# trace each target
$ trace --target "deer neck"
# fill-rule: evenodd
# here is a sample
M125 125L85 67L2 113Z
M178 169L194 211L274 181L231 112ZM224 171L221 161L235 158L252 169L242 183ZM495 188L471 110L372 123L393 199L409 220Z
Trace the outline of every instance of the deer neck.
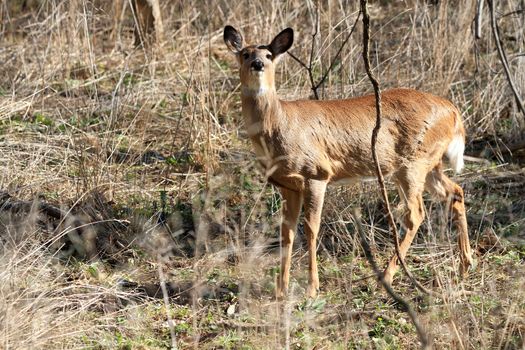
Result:
M242 94L241 98L242 106L242 113L245 120L246 127L249 137L256 138L262 134L271 134L278 126L279 117L282 113L282 107L275 90L273 87L255 91L242 87Z

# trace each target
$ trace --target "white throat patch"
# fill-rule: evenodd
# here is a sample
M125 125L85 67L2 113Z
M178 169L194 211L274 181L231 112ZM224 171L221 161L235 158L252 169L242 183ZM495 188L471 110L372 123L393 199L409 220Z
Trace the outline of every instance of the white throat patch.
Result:
M259 96L263 95L267 93L269 89L266 86L262 85L258 87L252 87L242 86L241 89L243 95L248 96Z
M243 83L241 89L243 95L248 96L255 97L264 95L268 92L273 89L272 87L267 84L267 81L264 76L265 72L261 71L250 70Z

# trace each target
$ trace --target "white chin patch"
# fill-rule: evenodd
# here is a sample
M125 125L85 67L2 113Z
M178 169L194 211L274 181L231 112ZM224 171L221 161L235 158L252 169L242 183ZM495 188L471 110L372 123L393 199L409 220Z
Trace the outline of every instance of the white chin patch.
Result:
M251 74L260 78L263 76L264 72L265 71L261 71L251 70Z
M251 69L250 74L253 78L247 80L245 84L242 89L245 95L257 96L265 94L268 90L265 79L263 79L264 71L258 71Z
M255 86L251 85L253 86L246 86L242 87L242 92L244 95L251 96L257 96L264 95L268 90L266 86L265 85L261 85Z

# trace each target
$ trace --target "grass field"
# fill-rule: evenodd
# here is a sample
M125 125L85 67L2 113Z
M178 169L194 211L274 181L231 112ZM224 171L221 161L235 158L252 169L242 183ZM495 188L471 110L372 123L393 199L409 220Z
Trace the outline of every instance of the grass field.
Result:
M266 43L285 26L294 28L296 36L291 52L308 63L316 17L320 25L313 52L313 77L318 82L334 59L336 64L319 90L322 99L356 96L373 91L362 64L362 26L360 22L339 56L335 56L358 14L358 2L344 0L308 1L161 1L166 41L148 48L133 46L133 18L127 8L118 41L112 33L111 2L91 0L32 0L24 1L0 1L0 349L275 349L416 349L420 343L410 318L380 287L360 247L353 214L357 208L378 261L383 267L393 253L393 244L376 183L328 189L318 247L321 291L317 300L307 300L307 247L301 226L294 250L290 297L284 304L274 299L279 263L280 196L274 187L266 183L243 126L237 65L221 39L226 23L241 29L248 42ZM442 297L419 293L404 274L398 274L393 288L412 304L436 349L525 349L525 117L518 108L501 65L491 30L487 3L483 9L481 39L473 35L476 1L371 1L371 64L382 88L411 87L449 98L461 110L467 130L466 169L454 178L465 190L470 239L478 267L461 280L455 233L445 219L444 208L425 197L426 218L406 260L416 279ZM497 1L499 31L515 85L525 99L525 3L520 0ZM290 57L284 58L277 73L278 93L285 99L311 98L312 92L307 71ZM388 186L392 204L399 203L393 186Z

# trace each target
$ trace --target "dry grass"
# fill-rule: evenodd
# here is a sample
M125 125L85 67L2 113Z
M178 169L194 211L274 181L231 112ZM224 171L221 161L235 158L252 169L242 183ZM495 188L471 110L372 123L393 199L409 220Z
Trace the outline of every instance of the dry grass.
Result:
M320 243L321 296L315 301L304 300L306 253L300 231L295 252L290 303L283 309L273 298L278 262L279 194L264 181L243 130L236 65L222 42L222 28L229 23L241 28L248 41L267 42L281 29L289 25L297 31L292 53L304 59L308 58L315 11L314 1L220 1L213 4L165 1L162 5L167 42L151 51L133 47L131 16L124 21L121 44L111 41L111 6L103 1L32 0L24 10L21 1L3 1L0 5L0 170L0 188L19 200L48 202L69 212L65 220L52 219L34 208L17 212L0 210L0 348L90 348L155 349L176 345L181 348L346 348L401 349L418 347L416 334L407 316L379 289L361 252L352 222L352 208L360 207L377 255L384 263L393 251L375 186L331 189L325 207ZM520 349L524 347L525 320L525 202L522 194L525 183L522 149L510 155L505 147L524 139L525 120L516 107L501 68L485 14L482 39L475 40L472 33L475 0L461 3L410 0L403 2L380 1L372 3L372 64L383 88L402 86L417 88L450 98L462 111L468 131L467 154L487 161L468 163L465 172L456 178L466 190L471 239L479 267L465 281L458 278L454 233L441 218L444 209L427 202L428 217L410 253L409 264L422 283L444 295L443 299L430 298L414 291L409 282L400 276L395 287L415 306L437 349ZM326 70L358 13L357 1L331 0L321 3L313 72L318 80ZM336 98L372 92L361 61L361 29L359 25L320 92L323 98ZM502 17L499 23L516 85L525 93L524 12ZM278 77L280 94L287 99L306 98L311 93L307 73L289 57L281 62ZM520 9L524 2L508 0L497 3L500 16Z

